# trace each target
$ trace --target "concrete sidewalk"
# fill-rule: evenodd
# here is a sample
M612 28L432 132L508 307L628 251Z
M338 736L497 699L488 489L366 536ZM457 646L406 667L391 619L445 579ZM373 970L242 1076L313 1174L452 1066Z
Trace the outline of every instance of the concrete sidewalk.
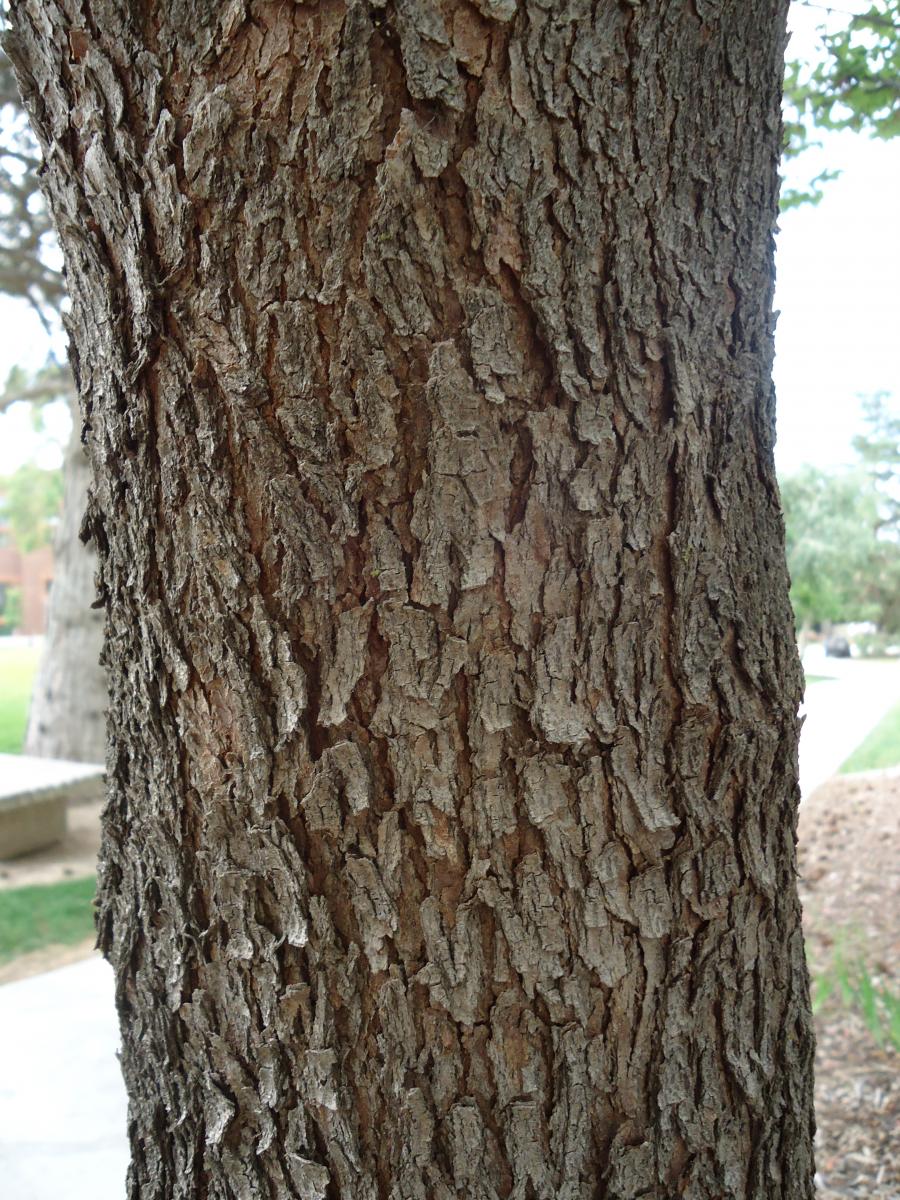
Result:
M96 955L88 960L0 987L0 1194L4 1200L123 1200L128 1156L126 1137L126 1098L116 1051L119 1041L111 967Z
M869 662L851 659L828 659L806 655L803 662L808 674L832 677L808 685L801 713L805 715L799 751L801 795L805 797L837 772L842 764L900 699L900 663Z

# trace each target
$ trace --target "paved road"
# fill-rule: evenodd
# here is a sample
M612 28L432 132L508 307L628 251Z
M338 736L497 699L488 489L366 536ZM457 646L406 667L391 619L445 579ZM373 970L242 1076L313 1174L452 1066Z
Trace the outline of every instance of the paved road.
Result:
M123 1200L127 1152L125 1140L126 1102L115 1052L118 1043L111 970L99 957L0 988L0 1192L5 1200ZM838 678L808 686L805 707L807 715L800 748L801 782L804 796L831 775L900 696L900 666L825 660L806 664L808 672L832 675Z
M896 703L900 702L900 663L870 662L855 660L827 659L808 654L804 659L807 675L833 676L827 681L808 684L802 712L806 715L800 742L800 774L801 792L804 797L836 773L845 760Z

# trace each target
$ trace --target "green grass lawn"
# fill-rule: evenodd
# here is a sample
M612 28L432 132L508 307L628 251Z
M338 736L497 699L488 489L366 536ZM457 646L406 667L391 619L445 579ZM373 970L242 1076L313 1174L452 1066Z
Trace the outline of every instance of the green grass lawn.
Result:
M94 930L92 901L95 893L96 879L90 878L49 885L36 885L0 891L0 962L8 961L22 954L50 945L77 943L92 935Z
M845 774L891 767L900 765L900 703L890 711L841 766L840 773Z
M0 753L21 753L25 732L33 679L41 652L41 646L28 646L4 647L0 641Z

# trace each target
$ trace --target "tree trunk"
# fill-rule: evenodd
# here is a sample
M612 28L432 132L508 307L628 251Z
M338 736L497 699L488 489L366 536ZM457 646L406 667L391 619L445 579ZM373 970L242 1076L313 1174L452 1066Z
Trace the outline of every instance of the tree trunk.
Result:
M89 512L107 607L111 742L100 907L101 942L116 970L130 1108L131 1198L284 1197L380 1200L812 1197L811 1024L794 870L798 674L772 455L772 237L776 208L785 3L498 0L322 0L314 4L18 0L10 50L47 156L47 185L68 264L75 358L96 480Z
M61 522L54 544L54 578L50 593L48 627L44 650L32 693L24 752L44 757L99 763L104 762L106 745L105 714L107 701L105 672L100 664L103 636L103 613L91 607L95 597L96 554L92 546L84 547L78 533L84 513L90 478L90 466L81 441L81 420L77 404L72 405L73 427L64 460L64 497Z

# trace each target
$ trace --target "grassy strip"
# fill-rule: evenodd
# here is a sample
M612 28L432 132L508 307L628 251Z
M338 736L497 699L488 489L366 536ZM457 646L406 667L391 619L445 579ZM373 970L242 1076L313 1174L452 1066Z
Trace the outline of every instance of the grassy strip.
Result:
M28 646L4 647L0 644L0 753L21 753L24 739L33 680L41 652L40 647Z
M900 765L900 704L897 704L879 723L841 766L840 773L847 774L870 770L882 769Z
M900 998L876 982L862 961L848 962L837 954L831 969L813 979L813 1012L818 1013L832 996L842 1002L846 1008L857 1011L862 1017L869 1031L880 1048L892 1047L900 1052Z
M0 892L0 963L49 945L72 944L91 936L94 930L93 908L96 880L92 877L50 885L33 885Z

